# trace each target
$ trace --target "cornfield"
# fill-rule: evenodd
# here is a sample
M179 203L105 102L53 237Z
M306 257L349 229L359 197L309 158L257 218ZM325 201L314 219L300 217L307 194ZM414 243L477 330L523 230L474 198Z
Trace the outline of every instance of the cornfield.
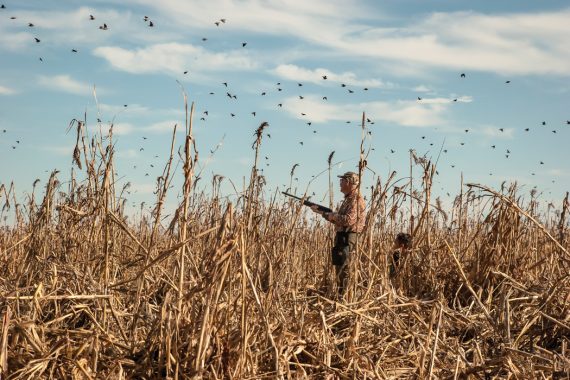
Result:
M12 211L15 223L0 230L0 311L2 318L0 337L0 377L7 379L219 379L309 378L320 379L568 379L570 368L570 283L567 221L568 196L545 210L534 192L523 198L514 184L497 189L467 183L448 211L431 199L431 184L436 168L427 160L416 160L414 166L422 172L421 187L394 186L394 175L361 192L367 197L367 223L350 262L350 286L343 300L336 297L329 253L333 234L331 226L298 202L269 191L256 166L265 123L254 132L255 163L243 194L232 201L220 195L221 176L215 176L210 191L197 191L195 173L198 156L192 131L193 106L187 115L181 159L184 173L183 197L174 215L163 224L164 205L172 179L176 144L173 136L170 158L157 182L153 212L138 219L126 214L124 190L115 187L113 135L88 137L83 121L74 121L77 137L70 182L66 189L58 180L58 172L53 171L41 197L32 192L25 205L17 204L12 186L1 184L2 215ZM389 278L389 259L395 235L402 230L412 232L414 246L403 258L396 278Z

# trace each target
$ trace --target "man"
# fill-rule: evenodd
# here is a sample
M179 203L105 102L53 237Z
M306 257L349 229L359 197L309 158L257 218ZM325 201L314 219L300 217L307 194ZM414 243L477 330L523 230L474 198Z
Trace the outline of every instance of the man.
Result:
M408 252L412 245L412 239L410 234L401 232L397 234L394 244L392 255L392 259L389 267L390 269L390 277L392 278L396 277L396 276L399 271L400 263L400 257Z
M357 235L363 231L366 217L364 200L359 193L359 178L357 173L351 172L347 172L340 176L340 190L345 196L343 201L337 212L320 212L315 205L311 207L313 211L320 214L328 221L335 225L336 233L332 250L332 262L335 268L338 295L342 296L347 287L349 278L349 270L348 266L351 253L355 253L356 245Z

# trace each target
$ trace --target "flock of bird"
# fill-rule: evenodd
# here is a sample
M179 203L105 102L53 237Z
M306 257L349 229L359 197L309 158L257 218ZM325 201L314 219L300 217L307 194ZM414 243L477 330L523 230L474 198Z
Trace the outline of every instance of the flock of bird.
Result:
M222 92L224 97L229 101L234 102L238 100L238 93L231 89L230 81L224 81L219 83L219 88L208 92L210 96L215 96L218 90ZM274 89L266 89L259 92L259 96L265 97L272 93L279 94L292 90L290 85L277 82ZM340 88L346 91L345 94L351 95L358 91L369 93L373 92L367 87L357 88L346 83L340 83ZM100 31L109 31L113 26L105 21L97 23L98 19L95 15L89 15L88 21L93 22ZM313 126L313 122L310 119L310 111L300 112L299 118L309 127L313 134L317 134L318 130ZM292 85L297 91L295 95L299 101L303 101L306 96L299 92L304 88L304 83L298 82ZM142 20L148 28L156 28L156 23L147 16L143 16ZM199 121L206 122L211 113L207 110L200 110ZM227 19L221 18L213 21L213 25L217 28L223 27L227 23ZM505 160L512 156L512 149L507 147L504 153ZM465 73L459 73L459 80L469 80L468 75ZM320 75L318 80L323 81L330 80L329 75ZM327 102L331 94L321 95L321 101ZM255 118L259 112L255 110L248 111L248 114ZM42 43L42 36L35 36L34 41L38 44ZM15 150L21 142L18 140L12 140L16 142L10 146ZM229 117L234 118L238 116L238 111L229 112ZM34 22L26 22L27 28L35 28ZM372 125L376 123L370 118L366 118L367 125ZM282 109L284 105L282 101L276 104L276 109ZM392 154L396 154L396 149L392 148L388 148L387 153ZM427 100L418 96L416 101L420 104ZM78 49L74 47L69 50L74 54L80 53ZM0 7L0 11L6 11L7 7L3 3ZM265 156L265 165L269 167L269 157ZM244 48L249 44L246 42L241 42L241 48ZM188 75L191 70L185 70L180 74ZM542 121L539 125L546 127L548 122ZM301 146L306 145L302 139L297 142ZM208 41L208 37L202 37L200 41L204 42ZM449 100L454 103L459 101L457 97ZM498 128L498 132L505 133L505 128ZM506 80L504 85L511 85L511 80ZM531 127L524 127L524 132L529 132ZM7 135L10 131L3 129L2 134ZM148 168L155 168L155 163L150 163ZM17 20L17 16L10 16L10 20ZM368 127L367 131L368 135L372 135L372 131ZM495 150L498 145L494 144L489 147ZM141 146L138 152L144 152L144 146ZM448 148L442 149L442 153L448 153ZM470 133L470 129L464 129L465 134ZM267 138L271 138L271 133L265 133ZM540 165L545 165L544 160L539 160ZM147 177L151 175L147 170L144 175ZM465 146L465 142L461 141L459 146ZM557 129L552 129L553 134L557 134ZM347 120L345 124L351 124L352 120ZM147 140L147 136L142 136L143 141ZM570 125L570 120L566 120L566 125ZM421 139L426 140L427 136L423 135ZM455 168L455 164L450 164L451 168ZM39 57L40 62L44 62L43 58ZM209 151L212 155L216 149ZM434 143L430 142L429 145L434 147ZM137 165L133 165L133 169L137 169ZM155 159L160 158L156 154ZM238 108L236 103L234 108ZM125 103L124 107L128 107Z

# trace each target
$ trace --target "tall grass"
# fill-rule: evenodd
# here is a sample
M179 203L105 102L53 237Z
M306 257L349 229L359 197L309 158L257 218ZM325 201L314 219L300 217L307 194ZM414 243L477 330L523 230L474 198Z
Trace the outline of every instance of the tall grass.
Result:
M1 185L2 214L14 212L14 225L0 229L0 310L3 319L0 334L0 363L2 378L138 379L385 378L446 378L450 379L515 378L562 378L570 369L568 345L570 338L570 291L567 222L568 196L561 202L560 212L542 214L534 193L525 201L513 184L496 190L470 183L446 212L430 195L435 168L431 162L413 156L411 167L423 176L421 188L397 187L394 174L362 193L368 197L367 225L351 263L351 286L344 302L336 302L329 256L331 228L297 203L270 192L255 167L266 123L255 131L253 146L256 159L244 194L233 202L220 196L220 176L213 177L209 193L196 191L194 170L198 157L192 130L193 105L186 121L182 160L184 177L182 200L169 224L161 225L164 202L172 179L175 142L173 133L170 158L158 180L154 212L137 220L126 216L123 190L115 187L113 135L86 137L85 122L75 121L77 136L73 158L72 179L66 190L58 181L58 172L53 171L40 199L33 192L25 205L16 206L14 186ZM397 277L389 280L387 259L396 233L412 227L414 246L403 258ZM360 176L365 172L365 154L361 145ZM82 171L85 180L77 181L76 169Z

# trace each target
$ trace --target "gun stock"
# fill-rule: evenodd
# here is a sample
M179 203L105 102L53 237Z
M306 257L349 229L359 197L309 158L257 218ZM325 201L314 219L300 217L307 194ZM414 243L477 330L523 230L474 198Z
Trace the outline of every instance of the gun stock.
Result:
M315 206L317 206L317 209L321 212L331 212L333 211L329 208L315 203L307 200L303 200L303 199L294 195L290 194L286 192L281 192L285 195L294 198L303 202L303 205L310 207Z

